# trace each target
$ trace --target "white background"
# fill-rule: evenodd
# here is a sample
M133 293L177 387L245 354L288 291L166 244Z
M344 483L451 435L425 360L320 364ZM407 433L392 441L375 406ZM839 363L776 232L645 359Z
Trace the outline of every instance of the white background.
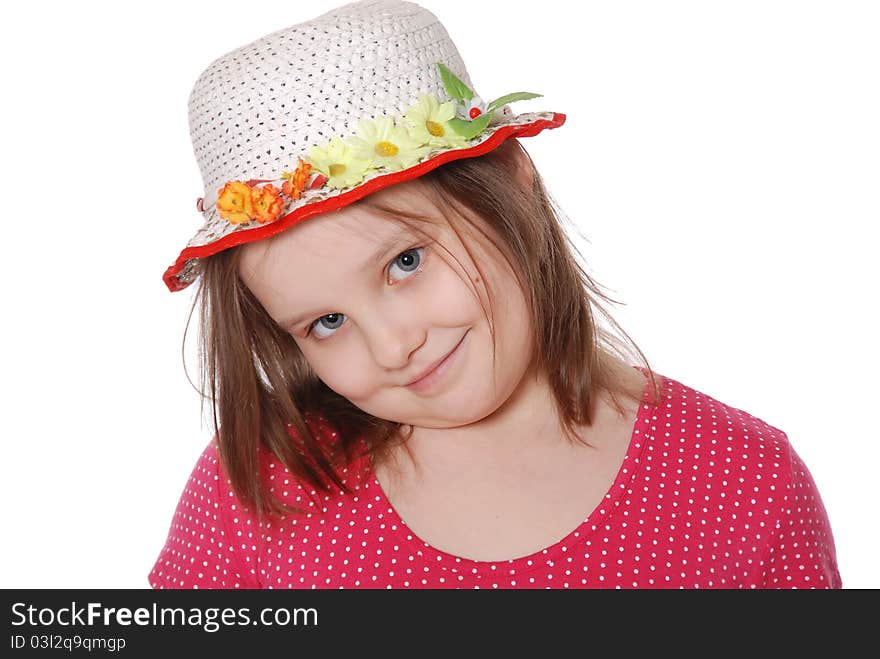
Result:
M819 485L832 524L845 588L880 588L877 515L880 444L877 290L880 159L880 16L877 2L781 0L539 3L424 0L456 40L478 92L486 99L521 89L545 96L514 108L566 112L566 126L523 141L562 208L589 241L582 246L592 273L621 304L610 309L658 371L785 430ZM2 23L2 259L4 313L2 324L2 527L0 587L142 587L162 546L181 490L211 431L183 369L184 356L195 380L195 329L181 351L192 291L169 294L160 277L201 222L194 205L203 188L188 138L187 97L196 77L213 59L260 36L325 12L338 2L211 2L22 3Z

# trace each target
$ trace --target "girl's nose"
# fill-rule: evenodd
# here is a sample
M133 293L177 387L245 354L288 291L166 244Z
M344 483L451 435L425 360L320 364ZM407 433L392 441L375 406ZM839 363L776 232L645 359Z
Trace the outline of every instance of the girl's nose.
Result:
M377 317L374 313L368 322L362 324L362 329L366 337L367 344L377 364L388 370L396 370L405 368L410 361L412 354L425 342L426 332L423 323L419 321L417 313L410 310L407 316L385 314L383 317Z

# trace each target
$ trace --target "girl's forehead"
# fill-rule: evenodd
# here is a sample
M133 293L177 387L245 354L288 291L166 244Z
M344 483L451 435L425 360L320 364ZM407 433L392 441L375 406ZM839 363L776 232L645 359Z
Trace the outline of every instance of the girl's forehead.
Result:
M322 257L345 254L350 255L371 250L393 238L407 232L407 227L389 215L380 213L366 205L357 205L317 217L294 226L269 240L254 251L261 252L260 259L271 263L280 260L286 262L295 257L304 259L310 256Z
M241 276L249 287L258 286L260 280L286 278L305 269L312 273L329 268L340 273L351 266L353 274L385 254L385 250L418 235L412 225L405 221L408 214L430 219L438 212L424 196L404 193L374 195L374 199L315 217L298 224L269 239L243 245L239 268ZM438 227L437 222L417 222L419 231L435 234ZM388 209L400 209L398 215Z

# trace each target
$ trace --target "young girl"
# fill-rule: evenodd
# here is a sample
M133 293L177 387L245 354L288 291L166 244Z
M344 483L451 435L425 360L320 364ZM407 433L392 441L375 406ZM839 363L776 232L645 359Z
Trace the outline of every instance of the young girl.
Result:
M433 14L412 3L389 0L359 1L247 45L216 60L199 78L190 97L190 129L205 183L204 225L163 276L173 292L198 280L203 378L218 430L192 471L148 581L155 588L840 588L832 531L813 479L781 430L652 370L639 348L602 328L602 318L620 329L599 302L607 299L582 268L521 139L564 124L565 115L549 112L514 114L509 105L537 97L521 91L489 101L477 96L454 44Z

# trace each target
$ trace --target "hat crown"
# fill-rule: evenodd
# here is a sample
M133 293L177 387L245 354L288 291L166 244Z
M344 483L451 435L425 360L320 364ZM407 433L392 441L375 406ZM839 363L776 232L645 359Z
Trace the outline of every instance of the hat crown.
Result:
M205 205L216 202L218 190L229 180L276 179L281 171L295 168L297 158L336 135L344 138L356 132L358 120L398 114L424 94L432 94L441 100L449 100L436 64L440 61L473 89L463 61L444 27L432 13L416 4L399 0L361 0L335 9L313 19L273 33L230 52L211 63L198 78L189 97L189 123L194 152L203 177Z

